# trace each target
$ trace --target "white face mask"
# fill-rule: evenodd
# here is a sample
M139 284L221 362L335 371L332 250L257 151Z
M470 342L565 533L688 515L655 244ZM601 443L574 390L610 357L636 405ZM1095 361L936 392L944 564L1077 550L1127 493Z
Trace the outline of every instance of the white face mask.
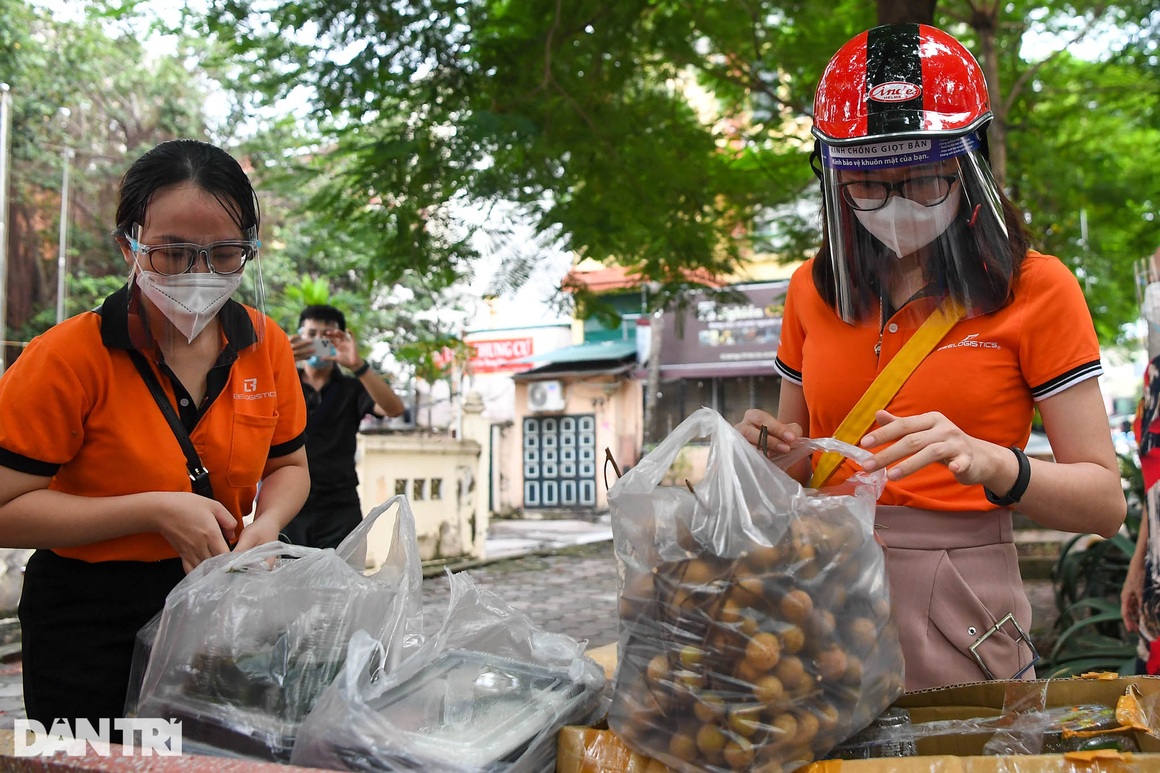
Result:
M929 244L945 231L957 214L960 198L961 187L956 185L946 200L940 204L928 207L901 196L893 196L884 208L871 211L853 210L856 217L865 228L899 257L909 255Z
M1145 289L1143 302L1141 308L1141 313L1146 321L1155 326L1160 327L1160 282L1154 282L1147 285Z
M208 273L189 273L174 275L167 275L141 270L136 277L136 281L142 292L158 309L191 343L213 318L238 287L242 278L242 272L227 275Z

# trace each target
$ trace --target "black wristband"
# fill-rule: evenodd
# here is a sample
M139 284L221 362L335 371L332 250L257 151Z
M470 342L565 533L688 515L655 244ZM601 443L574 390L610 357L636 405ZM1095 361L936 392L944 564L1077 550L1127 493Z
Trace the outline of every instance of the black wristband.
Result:
M1030 481L1031 471L1029 460L1023 451L1017 447L1013 446L1009 448L1015 455L1018 462L1018 472L1016 481L1005 497L999 497L984 486L985 495L988 501L997 506L1008 506L1018 503L1024 494Z
M369 360L364 360L364 364L357 369L352 371L352 375L357 378L360 378L368 372L370 368L370 364Z

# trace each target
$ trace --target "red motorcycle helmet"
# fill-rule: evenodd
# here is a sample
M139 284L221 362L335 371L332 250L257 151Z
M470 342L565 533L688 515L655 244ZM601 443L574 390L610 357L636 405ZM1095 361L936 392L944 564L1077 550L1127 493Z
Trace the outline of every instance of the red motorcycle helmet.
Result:
M958 40L940 29L924 24L907 23L878 26L852 38L832 57L822 75L815 95L813 134L826 145L837 146L880 140L915 138L954 138L982 128L992 119L984 76L975 58Z

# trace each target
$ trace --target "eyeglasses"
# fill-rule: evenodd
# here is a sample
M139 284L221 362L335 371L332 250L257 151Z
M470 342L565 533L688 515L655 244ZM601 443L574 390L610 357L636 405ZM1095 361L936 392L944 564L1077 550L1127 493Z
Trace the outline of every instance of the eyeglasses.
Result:
M254 258L261 243L256 240L224 240L205 245L186 243L173 243L151 246L144 244L130 236L128 240L129 246L133 252L144 256L152 270L162 275L175 275L187 273L193 269L199 257L203 257L210 272L218 274L234 274L242 271L248 261Z
M872 211L880 209L886 205L892 192L896 192L900 195L927 207L935 206L946 200L958 178L958 175L934 175L911 178L901 182L892 182L873 180L861 180L840 184L843 197L852 208L861 211Z

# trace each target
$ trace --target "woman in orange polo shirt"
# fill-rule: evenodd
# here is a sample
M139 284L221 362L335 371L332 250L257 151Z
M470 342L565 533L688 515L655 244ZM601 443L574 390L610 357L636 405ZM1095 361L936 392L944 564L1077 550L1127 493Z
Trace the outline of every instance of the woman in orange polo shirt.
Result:
M818 254L794 273L788 291L776 366L782 379L777 413L751 409L737 428L754 444L765 426L781 451L798 436L832 437L877 377L929 318L949 320L897 392L844 438L876 451L866 469L889 468L876 519L877 533L885 545L892 600L905 658L907 690L993 678L1032 678L1034 656L1029 637L1031 609L1023 590L1011 527L1011 506L1048 528L1113 536L1127 510L1099 386L1101 353L1079 284L1061 260L1029 250L1023 216L994 183L987 156L986 128L991 119L984 76L972 55L952 36L927 25L903 24L877 27L852 38L829 62L815 95L813 166L822 183L824 238ZM1036 408L1041 415L1056 461L1028 460L1023 452ZM853 472L847 461L833 480Z
M0 380L0 545L38 549L28 562L19 612L22 629L24 696L28 716L49 726L56 719L98 721L122 716L135 635L162 607L167 594L192 567L213 556L273 541L303 503L310 488L304 446L305 408L288 337L260 311L259 211L255 193L241 166L223 150L199 141L179 140L160 144L135 161L122 179L114 236L130 271L129 281L95 310L72 317L35 339ZM253 509L253 522L243 527L242 518ZM231 297L237 293L252 302L246 306ZM168 403L172 426L159 401Z

